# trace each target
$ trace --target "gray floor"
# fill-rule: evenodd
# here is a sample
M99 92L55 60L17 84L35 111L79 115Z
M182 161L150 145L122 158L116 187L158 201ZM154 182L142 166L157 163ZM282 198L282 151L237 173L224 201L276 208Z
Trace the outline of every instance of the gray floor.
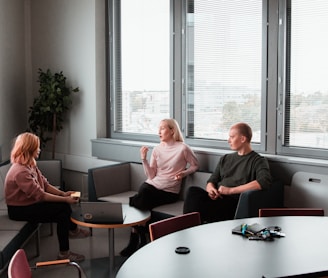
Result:
M83 239L78 239L70 240L70 247L71 251L85 255L86 259L85 261L80 263L86 277L91 278L97 278L108 277L108 252L109 248L108 241L108 229L93 229L93 234L91 237ZM56 259L58 252L58 246L56 234L50 236L49 224L44 224L41 228L41 248L39 257L35 258L35 243L33 238L24 248L27 253L29 258L29 262L31 266L38 261L44 261ZM115 258L116 270L123 263L125 259L119 256L119 252L123 249L129 240L130 228L114 229L115 247L116 260ZM33 271L33 277L45 277L45 271L47 278L58 277L62 276L66 278L71 277L76 277L76 270L71 267L61 267L60 270L50 271L49 269ZM6 278L7 274L3 273L0 278Z

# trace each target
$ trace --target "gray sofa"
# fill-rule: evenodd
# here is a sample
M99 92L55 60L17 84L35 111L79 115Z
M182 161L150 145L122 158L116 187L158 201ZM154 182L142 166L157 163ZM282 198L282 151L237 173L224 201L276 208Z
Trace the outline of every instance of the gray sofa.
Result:
M141 163L124 162L118 164L94 168L88 170L88 197L89 201L108 201L113 202L128 203L129 197L134 195L138 190L139 186L145 181L146 177ZM268 190L262 190L260 191L254 190L242 193L240 197L237 209L235 213L235 218L258 217L258 208L269 207L283 207L284 195L284 187L281 181L274 181L272 187ZM171 204L164 205L154 208L152 213L155 220L172 216L178 215L183 213L183 206L188 188L192 186L199 186L205 188L207 180L211 174L206 172L197 172L186 177L183 181L180 197L178 202Z
M7 265L14 253L34 236L36 241L36 255L39 256L39 224L35 223L29 223L25 221L14 221L8 218L7 206L5 202L4 193L4 183L6 175L10 167L9 163L0 165L0 271L2 271ZM62 172L61 170L62 166L60 160L52 160L46 161L38 161L38 167L53 185L58 186L62 186Z

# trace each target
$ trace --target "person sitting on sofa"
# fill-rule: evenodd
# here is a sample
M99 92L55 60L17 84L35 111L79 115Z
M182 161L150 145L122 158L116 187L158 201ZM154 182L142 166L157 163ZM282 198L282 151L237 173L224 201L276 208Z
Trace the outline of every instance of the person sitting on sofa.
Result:
M13 220L34 222L35 223L46 223L53 222L57 223L57 235L59 243L59 250L58 259L67 259L77 262L84 260L84 256L70 251L69 248L69 238L81 238L89 236L90 232L79 227L70 220L71 212L71 208L70 204L74 204L78 202L78 198L71 197L72 191L63 192L50 184L37 167L36 159L39 155L40 149L40 142L39 137L31 133L27 132L19 135L16 139L11 152L11 166L6 176L5 183L5 197L8 209L9 218Z
M270 188L272 180L268 162L264 157L253 151L251 145L252 131L249 125L245 123L236 123L230 129L228 142L231 149L237 151L230 154L227 154L221 157L214 172L207 181L206 190L199 187L189 187L184 205L184 213L192 212L196 211L200 213L202 222L206 223L233 219L238 203L239 197L241 193L250 190L258 190Z
M141 186L137 194L130 198L129 205L142 210L151 210L155 207L166 204L175 202L178 200L182 179L186 176L195 172L198 168L198 160L188 145L184 143L184 140L178 124L175 119L163 119L159 125L159 130L160 144L155 147L152 152L150 162L147 159L148 147L144 146L140 148L140 153L143 166L147 179ZM145 230L143 226L132 227L130 239L128 246L121 251L121 256L129 256L146 243ZM189 164L188 168L185 167Z

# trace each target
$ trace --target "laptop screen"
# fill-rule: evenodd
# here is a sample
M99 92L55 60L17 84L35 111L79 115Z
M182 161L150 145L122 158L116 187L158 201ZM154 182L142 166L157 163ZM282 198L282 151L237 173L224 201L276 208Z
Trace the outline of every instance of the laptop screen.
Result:
M101 202L81 202L81 208L82 214L84 221L88 223L101 224L122 224L124 220L123 216L122 205L121 203Z

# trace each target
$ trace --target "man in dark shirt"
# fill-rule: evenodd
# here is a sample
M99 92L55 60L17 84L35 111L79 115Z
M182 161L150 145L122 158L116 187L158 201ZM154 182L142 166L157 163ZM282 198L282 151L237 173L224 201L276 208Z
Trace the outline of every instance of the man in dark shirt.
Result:
M268 189L271 185L271 177L269 165L266 159L254 151L251 146L252 130L246 123L237 123L230 128L228 141L230 148L236 152L222 156L214 172L207 182L206 190L199 187L191 187L188 192L184 207L184 213L195 211L200 211L202 222L206 223L219 221L233 219L237 206L240 194L249 190L257 190Z

